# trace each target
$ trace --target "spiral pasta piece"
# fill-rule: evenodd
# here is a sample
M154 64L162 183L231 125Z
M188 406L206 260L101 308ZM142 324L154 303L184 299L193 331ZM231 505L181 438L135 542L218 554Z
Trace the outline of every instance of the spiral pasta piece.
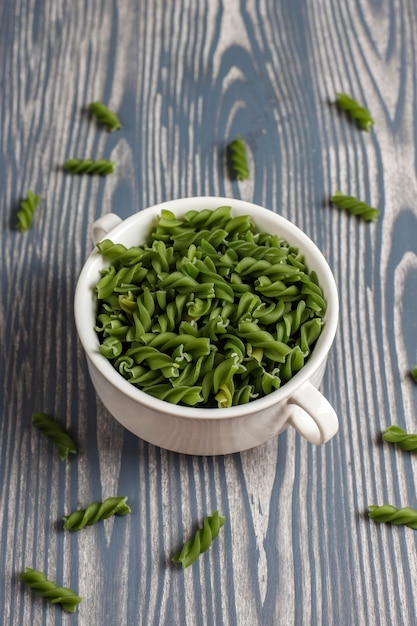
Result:
M244 385L239 388L235 390L233 397L232 405L234 406L247 403L257 398L258 396L254 389L254 385Z
M103 519L107 519L114 515L122 516L131 513L131 509L126 503L128 497L110 497L101 502L93 502L85 509L75 511L69 515L63 517L65 530L78 531L82 529L86 526L91 526Z
M230 333L226 333L222 338L221 352L224 353L225 357L228 358L233 357L237 359L240 364L246 356L246 350L245 343L238 337Z
M127 293L135 289L135 285L144 279L147 275L146 269L142 267L140 262L136 264L124 267L117 271L112 265L102 270L101 274L102 276L97 285L97 292L99 300L104 300L114 293Z
M281 261L277 263L272 263L265 259L258 260L251 257L245 257L235 266L234 271L238 273L241 276L249 276L257 278L260 276L268 276L272 280L281 280L285 278L300 278L300 271L291 265Z
M190 230L185 230L175 235L175 240L173 244L174 251L188 250L190 246L194 245L197 246L201 245L204 240L216 248L224 244L227 237L227 232L223 229L217 228L211 231L209 230L194 231Z
M182 318L184 306L187 304L187 298L186 294L178 294L173 301L167 304L163 313L158 316L157 321L154 320L151 327L152 332L157 332L162 333L172 331L178 326ZM142 317L147 318L147 313L143 313Z
M368 131L373 127L374 121L367 109L361 105L349 95L345 93L337 93L337 103L340 109L348 113L358 124L361 129Z
M185 214L183 219L185 223L191 225L195 228L200 229L201 227L213 229L214 228L223 228L230 219L230 207L223 205L212 210L210 209L206 209L201 211L191 210L186 213Z
M148 387L144 385L143 389L146 393L162 400L168 401L173 404L184 404L188 406L195 406L202 402L201 387L199 386L184 386L174 387L168 384L153 384Z
M20 208L17 212L17 220L18 218L17 228L22 232L28 230L32 223L34 213L39 203L41 198L40 194L35 194L30 188L27 192L27 198L23 200L20 204Z
M286 259L288 255L288 248L282 247L278 245L271 247L265 245L261 245L254 241L240 240L239 239L230 242L228 245L229 251L233 251L239 259L243 259L249 257L259 260L265 260L271 263L278 263Z
M120 243L114 243L108 239L104 239L97 244L97 248L104 258L108 259L123 265L128 266L140 262L142 258L146 256L147 252L142 248L137 246L133 246L129 248Z
M139 346L129 349L125 354L132 357L136 364L140 365L145 363L150 370L157 370L166 378L170 378L178 376L179 365L175 361L171 355L167 354L152 346Z
M217 392L215 396L219 408L229 407L233 405L233 399L235 392L235 386L232 378L226 383L221 383Z
M376 220L380 212L377 208L371 207L366 203L357 199L353 196L345 195L338 189L331 198L331 202L340 209L344 210L353 215L360 217L366 221L371 221Z
M204 300L197 297L192 300L186 302L187 310L187 315L192 319L197 320L209 313L212 306L210 300Z
M218 536L220 528L225 524L225 517L219 515L217 510L215 510L212 515L204 518L203 523L203 528L198 530L195 534L194 538L185 542L181 550L172 556L172 561L176 563L181 563L183 569L193 564L202 553L208 550L214 539Z
M307 321L301 326L300 331L300 335L295 345L299 345L305 357L307 357L311 352L311 348L317 340L320 335L322 329L323 323L321 318L316 317Z
M45 436L49 438L58 449L60 453L60 460L66 460L69 454L76 454L77 450L74 442L62 425L51 416L45 413L32 413L32 422L33 426L39 429Z
M384 440L388 442L397 444L401 449L408 451L412 451L417 450L417 434L408 434L405 430L400 427L395 425L390 425L387 429L382 436Z
M310 313L304 300L300 300L297 304L296 308L291 310L283 315L280 321L276 325L276 339L280 341L286 342L290 341L290 337L297 333L305 322L309 319L311 313Z
M114 132L114 131L122 128L122 125L117 115L112 111L105 105L99 101L96 101L89 104L89 109L93 115L97 118L100 123L104 124L108 128L109 132Z
M278 301L269 303L263 302L253 311L253 319L258 322L264 326L268 326L277 322L285 316L286 314L291 312L291 303L282 301Z
M249 170L247 160L245 143L240 135L230 143L229 148L230 155L230 159L233 171L237 179L241 180L245 180L249 178Z
M181 346L190 354L196 357L208 355L210 351L210 343L209 339L203 336L199 337L195 337L191 335L171 332L166 332L162 333L150 333L142 337L143 342L147 345L148 348L157 349L164 348L166 352L170 352ZM136 350L141 353L143 351L139 348Z
M99 348L100 353L107 358L110 359L118 357L122 353L123 347L122 342L116 337L107 336L100 345Z
M286 382L292 378L296 372L298 372L304 365L305 361L305 357L303 352L299 346L295 346L286 358L284 366L280 371L280 376L282 381Z
M376 522L383 523L389 523L395 525L404 525L413 529L417 529L417 510L410 507L405 507L399 509L392 505L388 504L385 504L380 506L374 505L369 505L369 517Z
M246 340L251 346L255 347L262 348L264 356L276 362L284 362L287 355L291 352L291 348L286 344L280 341L275 340L273 335L266 331L262 331L256 323L250 322L243 322L239 324L237 333L238 337Z
M40 571L27 567L26 566L24 573L21 574L20 579L22 581L30 588L34 590L36 594L44 598L49 602L53 604L60 604L65 611L70 613L74 613L78 604L81 602L82 598L69 588L59 586L55 583L47 579L47 577Z
M176 358L182 358L184 365L182 366L179 374L175 381L172 381L172 386L175 388L182 387L184 388L189 387L193 387L198 390L200 389L196 385L199 379L201 368L204 360L204 356L199 358L196 363L192 362L191 357L187 353L183 353L181 357Z
M91 159L82 159L76 158L65 161L63 168L71 174L88 175L99 175L106 176L114 172L114 164L112 161L104 159L95 160Z
M293 284L289 284L281 280L272 281L266 276L260 276L255 282L255 288L257 292L268 298L277 298L283 301L296 301L299 297L299 287Z

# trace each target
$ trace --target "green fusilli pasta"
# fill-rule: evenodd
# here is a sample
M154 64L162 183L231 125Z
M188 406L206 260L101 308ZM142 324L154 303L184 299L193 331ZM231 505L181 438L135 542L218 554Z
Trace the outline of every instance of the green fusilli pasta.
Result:
M32 413L32 422L33 426L39 429L45 436L49 438L58 449L60 453L60 459L63 460L67 459L69 454L76 454L77 450L74 442L63 426L51 416L45 413Z
M128 497L110 497L101 502L92 502L86 509L74 511L72 514L63 517L64 523L64 530L77 531L82 529L86 526L91 526L103 519L107 519L114 515L123 516L131 513L131 509L126 503Z
M340 209L344 210L367 221L371 221L376 220L380 212L378 209L369 206L367 203L360 201L354 197L343 194L340 190L337 190L331 198L331 202Z
M49 602L53 604L60 604L65 611L70 613L74 613L78 605L82 599L73 591L66 587L59 587L53 582L47 579L45 575L40 571L26 567L25 572L21 574L20 578L25 584L36 592L36 594L44 598Z
M217 509L212 515L204 518L203 523L203 528L198 530L195 534L194 538L185 542L181 550L172 557L173 562L182 564L182 568L186 568L195 562L198 557L210 547L214 539L218 536L220 528L225 524L225 517L219 515Z
M122 128L122 125L117 115L112 111L105 105L98 101L90 103L89 109L93 115L97 118L100 123L104 124L108 128L109 132L114 132L114 131Z
M34 213L39 203L40 199L40 194L35 194L30 188L27 192L27 198L23 200L20 204L20 208L17 212L17 216L18 220L17 228L22 232L28 230L32 223Z
M229 149L230 159L233 171L237 179L241 180L245 180L249 178L249 169L247 160L246 149L245 143L239 134L238 137L229 144Z
M91 175L99 175L106 176L114 172L114 162L104 159L97 160L89 159L69 159L64 164L64 169L70 173L84 175L84 174Z
M417 530L417 510L409 507L406 507L399 509L394 506L387 504L379 506L375 505L369 505L369 517L375 521L381 523L389 523L395 525L404 525Z
M417 450L417 434L408 434L405 430L400 427L395 425L390 425L387 429L382 436L384 440L388 442L397 444L401 449L408 451L412 451Z
M410 371L410 375L414 381L415 382L417 383L417 366Z
M357 123L361 129L368 131L373 127L374 121L367 109L359 104L359 103L346 93L337 93L337 104L340 109L348 113Z
M278 236L260 232L249 215L232 216L231 206L223 206L213 210L189 211L180 219L167 210L162 211L143 245L128 247L105 239L98 244L97 249L110 264L103 268L95 289L97 300L96 330L99 340L99 350L126 380L148 394L171 403L201 407L229 407L262 397L278 389L301 369L307 361L323 327L326 302L315 273L309 271L300 252Z

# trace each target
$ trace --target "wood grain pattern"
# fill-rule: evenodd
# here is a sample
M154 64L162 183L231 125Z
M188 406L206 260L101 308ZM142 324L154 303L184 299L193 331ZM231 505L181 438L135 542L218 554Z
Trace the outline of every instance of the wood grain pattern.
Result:
M6 625L38 624L181 625L409 625L417 622L416 538L413 530L375 524L366 518L368 504L417 505L417 469L415 457L381 441L381 433L391 422L417 433L417 388L407 373L417 362L417 190L416 47L417 9L414 0L358 0L354 2L283 0L140 2L17 1L0 3L0 179L1 183L0 418L0 621ZM340 433L322 448L314 448L290 430L254 450L221 458L185 457L153 447L123 430L96 399L74 327L72 307L76 278L91 248L90 227L96 218L112 210L123 218L155 202L192 195L224 195L253 201L273 209L296 223L321 247L335 274L341 297L340 325L322 388L340 415ZM62 530L62 515L110 495L127 495L133 513L72 534ZM46 572L49 578L75 590L84 598L76 614L68 616L24 588L17 578L26 565ZM184 572L170 562L171 555L216 507L228 520L210 551ZM30 424L32 411L47 411L62 421L79 442L80 453L66 463ZM365 224L330 206L328 199L337 187L378 207L382 214L376 224ZM377 124L371 133L360 132L333 104L338 91L348 92L368 107ZM240 132L248 145L250 180L237 183L227 175L224 146ZM105 178L69 176L61 168L68 158L108 158L117 162L116 174ZM120 115L124 130L108 134L85 111L92 100L101 100ZM43 196L29 232L15 230L16 212L29 187Z

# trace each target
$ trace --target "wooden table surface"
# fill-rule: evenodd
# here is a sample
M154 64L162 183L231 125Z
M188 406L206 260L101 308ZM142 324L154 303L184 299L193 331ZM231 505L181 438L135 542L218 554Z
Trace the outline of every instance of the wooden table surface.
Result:
M138 625L406 625L417 624L417 533L410 528L375 523L366 516L370 503L417 507L417 459L411 454L381 440L381 434L390 423L417 432L417 389L408 372L417 362L417 99L417 10L415 0L358 1L230 0L122 1L4 0L0 5L0 169L1 197L0 404L0 622L5 625L133 626ZM90 232L93 221L111 210L123 218L160 201L195 195L218 195L253 201L281 214L303 229L320 246L334 273L340 294L340 322L322 388L340 417L340 432L328 443L317 449L290 429L260 447L238 454L215 457L189 457L157 448L128 433L109 415L95 395L73 321L73 297L77 277L92 247ZM216 507L228 520L211 549L186 571L170 562L173 552ZM62 515L113 495L126 495L133 512L75 533L62 530ZM41 570L53 581L76 590L83 599L73 616L39 598L18 579L25 566ZM79 454L63 462L50 442L30 424L32 412L48 412L65 425L79 444ZM381 210L378 221L368 224L331 206L328 200L337 187ZM225 145L240 133L247 144L251 178L243 183L231 180L225 164ZM62 171L64 160L75 157L109 158L117 162L116 172L108 177L72 176ZM360 131L334 104L337 92L347 92L369 108L376 123L370 132ZM110 134L91 119L85 107L98 99L118 113L124 129ZM16 213L29 188L42 195L30 229L22 234L16 228Z

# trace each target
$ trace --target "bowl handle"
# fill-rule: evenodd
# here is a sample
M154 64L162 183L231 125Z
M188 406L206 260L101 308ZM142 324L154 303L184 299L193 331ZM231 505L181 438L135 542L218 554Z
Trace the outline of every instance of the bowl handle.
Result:
M91 235L93 242L96 245L100 241L114 228L122 222L121 218L115 214L110 212L97 219L92 225L91 230Z
M317 445L321 445L330 440L336 433L338 429L338 418L334 409L325 397L308 381L289 398L286 408L289 414L288 423L294 427L299 433L311 443Z

